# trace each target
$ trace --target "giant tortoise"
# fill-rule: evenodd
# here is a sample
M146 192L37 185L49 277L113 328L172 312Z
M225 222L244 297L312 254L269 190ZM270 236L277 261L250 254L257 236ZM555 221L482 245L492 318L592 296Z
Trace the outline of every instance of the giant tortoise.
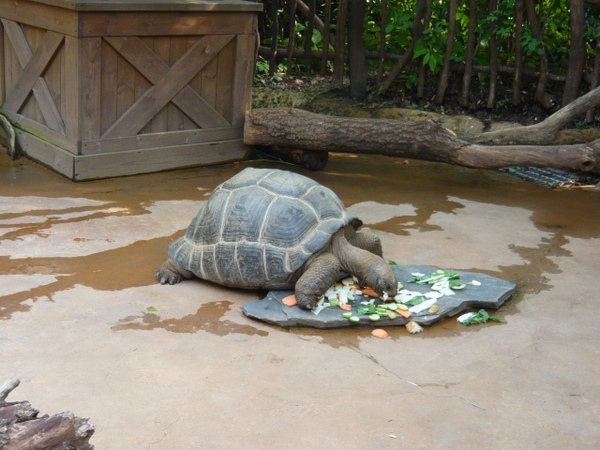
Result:
M342 271L356 276L361 284L372 288L379 294L396 295L397 284L394 272L382 257L381 243L376 235L356 231L363 223L357 216L347 211L341 201L333 191L304 176L284 170L247 168L217 187L191 223L185 235L172 243L169 248L169 258L158 270L156 275L162 284L172 284L194 276L230 287L281 290L294 288L298 304L305 309L313 309L322 295L341 275Z

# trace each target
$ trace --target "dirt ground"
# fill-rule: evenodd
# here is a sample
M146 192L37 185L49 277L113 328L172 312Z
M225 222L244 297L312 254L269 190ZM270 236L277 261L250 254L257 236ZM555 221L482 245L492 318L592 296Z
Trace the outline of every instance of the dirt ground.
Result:
M67 411L90 418L97 430L91 441L100 450L130 449L347 448L475 449L488 448L597 449L600 445L600 388L597 382L600 330L597 319L600 257L600 191L578 189L553 191L498 172L474 170L440 164L375 157L333 155L324 172L312 172L264 160L75 184L24 158L13 163L5 154L0 156L0 338L1 351L0 382L19 376L22 384L7 400L28 400L47 415ZM381 236L386 257L401 263L483 272L518 284L516 295L495 314L508 322L466 327L449 318L412 336L402 327L388 329L389 339L374 339L368 329L320 330L301 328L283 329L252 320L241 314L241 305L264 297L265 292L228 289L197 280L162 287L153 275L165 258L169 242L180 236L214 187L247 166L284 168L304 173L336 191L345 204L365 221L365 229Z

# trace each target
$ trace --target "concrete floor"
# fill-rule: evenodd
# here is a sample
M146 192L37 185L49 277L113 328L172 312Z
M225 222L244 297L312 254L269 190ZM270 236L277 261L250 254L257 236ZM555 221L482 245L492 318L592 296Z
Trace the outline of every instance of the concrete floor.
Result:
M484 272L519 284L515 297L496 313L508 323L465 327L448 318L415 336L402 328L388 328L389 339L372 338L368 329L333 330L282 329L248 319L239 311L242 304L264 297L264 292L231 290L196 280L169 287L158 285L152 275L165 258L168 244L181 234L213 188L247 165L289 167L266 162L253 162L75 184L26 159L15 162L0 154L0 382L17 376L23 381L8 400L28 400L47 415L67 411L90 418L97 430L91 441L98 449L366 449L408 448L412 449L489 448L596 449L600 447L599 325L600 191L551 191L500 173L380 157L334 156L325 171L307 174L329 187L382 238L386 257L400 262Z

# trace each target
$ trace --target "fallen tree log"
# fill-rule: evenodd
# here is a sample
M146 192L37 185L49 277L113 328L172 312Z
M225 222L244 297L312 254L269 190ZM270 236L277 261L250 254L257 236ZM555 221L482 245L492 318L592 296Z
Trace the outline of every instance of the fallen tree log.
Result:
M600 171L600 139L589 143L568 145L484 145L465 141L446 128L429 120L406 122L387 119L352 118L324 115L293 108L252 109L245 118L244 142L248 145L326 152L369 154L374 154L442 162L475 168L494 169L511 166L532 167L548 167L586 171Z
M510 145L521 144L542 145L551 144L557 141L560 130L568 124L600 104L600 87L597 87L568 104L538 124L528 126L511 128L481 134L477 140L477 144L497 144Z
M95 448L88 442L94 432L94 427L87 419L79 418L68 412L50 416L46 415L38 417L39 411L31 406L28 401L14 402L6 402L5 400L9 393L19 385L19 380L15 379L7 382L0 387L0 447L4 450L30 450L63 449L91 450Z

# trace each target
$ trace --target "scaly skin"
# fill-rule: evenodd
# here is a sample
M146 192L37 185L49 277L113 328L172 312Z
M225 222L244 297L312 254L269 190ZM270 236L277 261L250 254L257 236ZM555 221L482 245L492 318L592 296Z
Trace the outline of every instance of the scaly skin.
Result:
M301 307L312 310L316 305L318 300L337 279L340 273L340 269L354 275L358 278L361 285L371 287L381 296L385 291L390 297L397 294L397 281L393 270L380 256L362 248L353 246L346 238L344 234L349 234L354 241L376 252L381 246L379 239L362 238L362 233L358 239L354 239L355 235L343 229L334 234L330 246L321 254L309 260L305 265L304 272L297 282L295 287L296 299Z
M155 275L159 280L161 284L177 284L185 278L191 278L195 275L191 272L183 269L176 264L172 259L168 259L157 271Z
M354 246L368 251L380 257L382 257L383 254L381 241L380 241L379 237L373 234L362 232L355 232L353 228L350 228L350 232L346 231L345 235L349 243Z
M295 288L296 299L299 305L304 308L309 310L314 309L319 299L336 280L339 276L340 270L340 264L337 258L332 254L327 252L319 255L309 261L308 268L299 279L296 283Z

